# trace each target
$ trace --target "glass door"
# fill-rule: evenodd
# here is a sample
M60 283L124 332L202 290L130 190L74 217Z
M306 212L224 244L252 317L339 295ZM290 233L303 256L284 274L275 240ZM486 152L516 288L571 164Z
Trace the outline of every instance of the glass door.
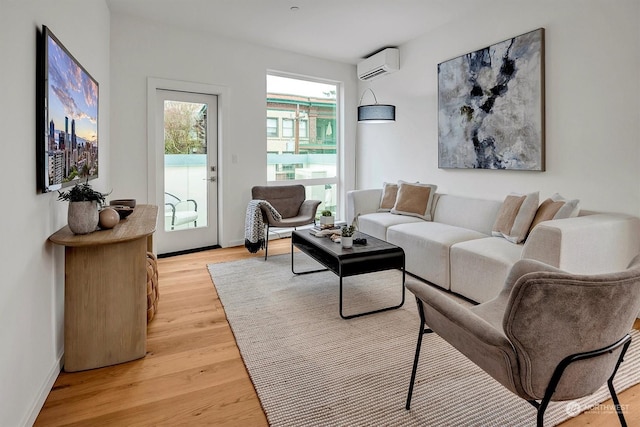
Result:
M157 251L161 254L195 249L212 246L218 244L217 215L217 96L165 90L158 90L156 116L156 176L157 200L165 204L160 209L160 218L156 233Z

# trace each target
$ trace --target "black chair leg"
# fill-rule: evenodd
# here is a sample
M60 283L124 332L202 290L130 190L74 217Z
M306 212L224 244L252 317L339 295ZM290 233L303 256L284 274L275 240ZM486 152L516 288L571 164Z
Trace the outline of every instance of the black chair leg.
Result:
M623 427L627 427L627 424L623 414L622 409L620 404L615 390L611 378L608 382L610 393L612 397L612 401L614 402L617 414L620 421L621 426Z
M265 256L264 260L266 261L267 260L268 252L269 234L269 226L268 222L266 226L265 241Z
M544 425L544 413L548 405L549 401L546 401L542 406L541 404L538 408L537 415L537 421L536 426L539 427L543 427Z
M267 222L266 226L265 241L264 250L265 248L265 255L264 259L265 261L267 260L268 252L269 236L270 226ZM294 232L296 229L297 231L297 226L295 227L293 227Z
M613 380L628 348L631 342L631 335L627 335L615 343L599 350L575 354L568 356L559 363L553 374L545 392L545 396L539 404L535 401L528 401L538 409L537 416L537 427L543 427L544 423L544 413L554 393L564 371L571 363L582 360L600 356L611 352L622 345L622 349L616 365L607 383L622 427L626 427L627 424L621 409L613 384Z
M622 409L613 384L613 380L628 348L631 342L630 339L625 344L621 352L621 354L618 360L615 368L611 376L607 382L610 393L612 397L612 401L614 402L617 414L620 421L622 427L627 427L627 424L623 414Z
M411 409L410 408L414 385L416 376L420 353L423 335L426 333L430 333L433 331L430 329L425 329L425 320L423 307L420 300L417 297L416 300L418 306L418 310L420 317L420 330L418 336L411 377L409 387L405 408L407 410Z

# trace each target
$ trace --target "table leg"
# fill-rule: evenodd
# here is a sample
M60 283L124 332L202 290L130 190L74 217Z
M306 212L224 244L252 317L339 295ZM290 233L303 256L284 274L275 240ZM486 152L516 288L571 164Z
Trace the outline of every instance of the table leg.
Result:
M297 275L308 274L318 272L326 271L329 269L327 268L319 269L307 271L300 272L296 272L294 268L294 247L293 240L292 238L291 249L291 270L293 274Z
M403 266L402 271L402 289L401 302L397 305L374 310L345 316L343 313L343 278L341 274L339 280L340 284L340 291L339 306L340 316L344 319L349 319L371 314L377 313L399 308L404 304L405 300L405 270Z

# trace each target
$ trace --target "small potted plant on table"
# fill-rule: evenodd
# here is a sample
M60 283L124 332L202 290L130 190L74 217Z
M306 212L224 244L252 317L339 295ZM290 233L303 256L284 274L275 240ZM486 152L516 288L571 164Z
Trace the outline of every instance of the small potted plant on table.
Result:
M355 227L353 225L347 226L346 225L342 227L341 232L341 239L342 247L345 248L351 248L353 244L353 235L355 231Z
M333 228L335 223L335 219L331 211L329 210L323 210L322 212L321 210L320 223L320 228L322 229Z
M68 214L68 225L72 232L76 234L86 234L96 230L99 220L98 204L102 205L105 201L107 194L96 191L87 182L83 183L78 183L68 191L64 192L59 192L58 200L64 200L69 201Z

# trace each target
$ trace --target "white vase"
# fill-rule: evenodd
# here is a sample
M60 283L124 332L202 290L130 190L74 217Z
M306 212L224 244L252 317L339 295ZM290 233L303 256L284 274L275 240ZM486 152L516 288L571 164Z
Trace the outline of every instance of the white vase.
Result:
M86 234L95 231L99 221L99 216L97 202L95 201L84 201L80 202L70 202L68 209L68 225L71 231L76 234Z
M342 236L341 239L342 247L345 248L351 248L353 244L353 236Z
M320 220L321 229L330 228L331 228L335 225L335 220L334 216L322 216L321 215Z

